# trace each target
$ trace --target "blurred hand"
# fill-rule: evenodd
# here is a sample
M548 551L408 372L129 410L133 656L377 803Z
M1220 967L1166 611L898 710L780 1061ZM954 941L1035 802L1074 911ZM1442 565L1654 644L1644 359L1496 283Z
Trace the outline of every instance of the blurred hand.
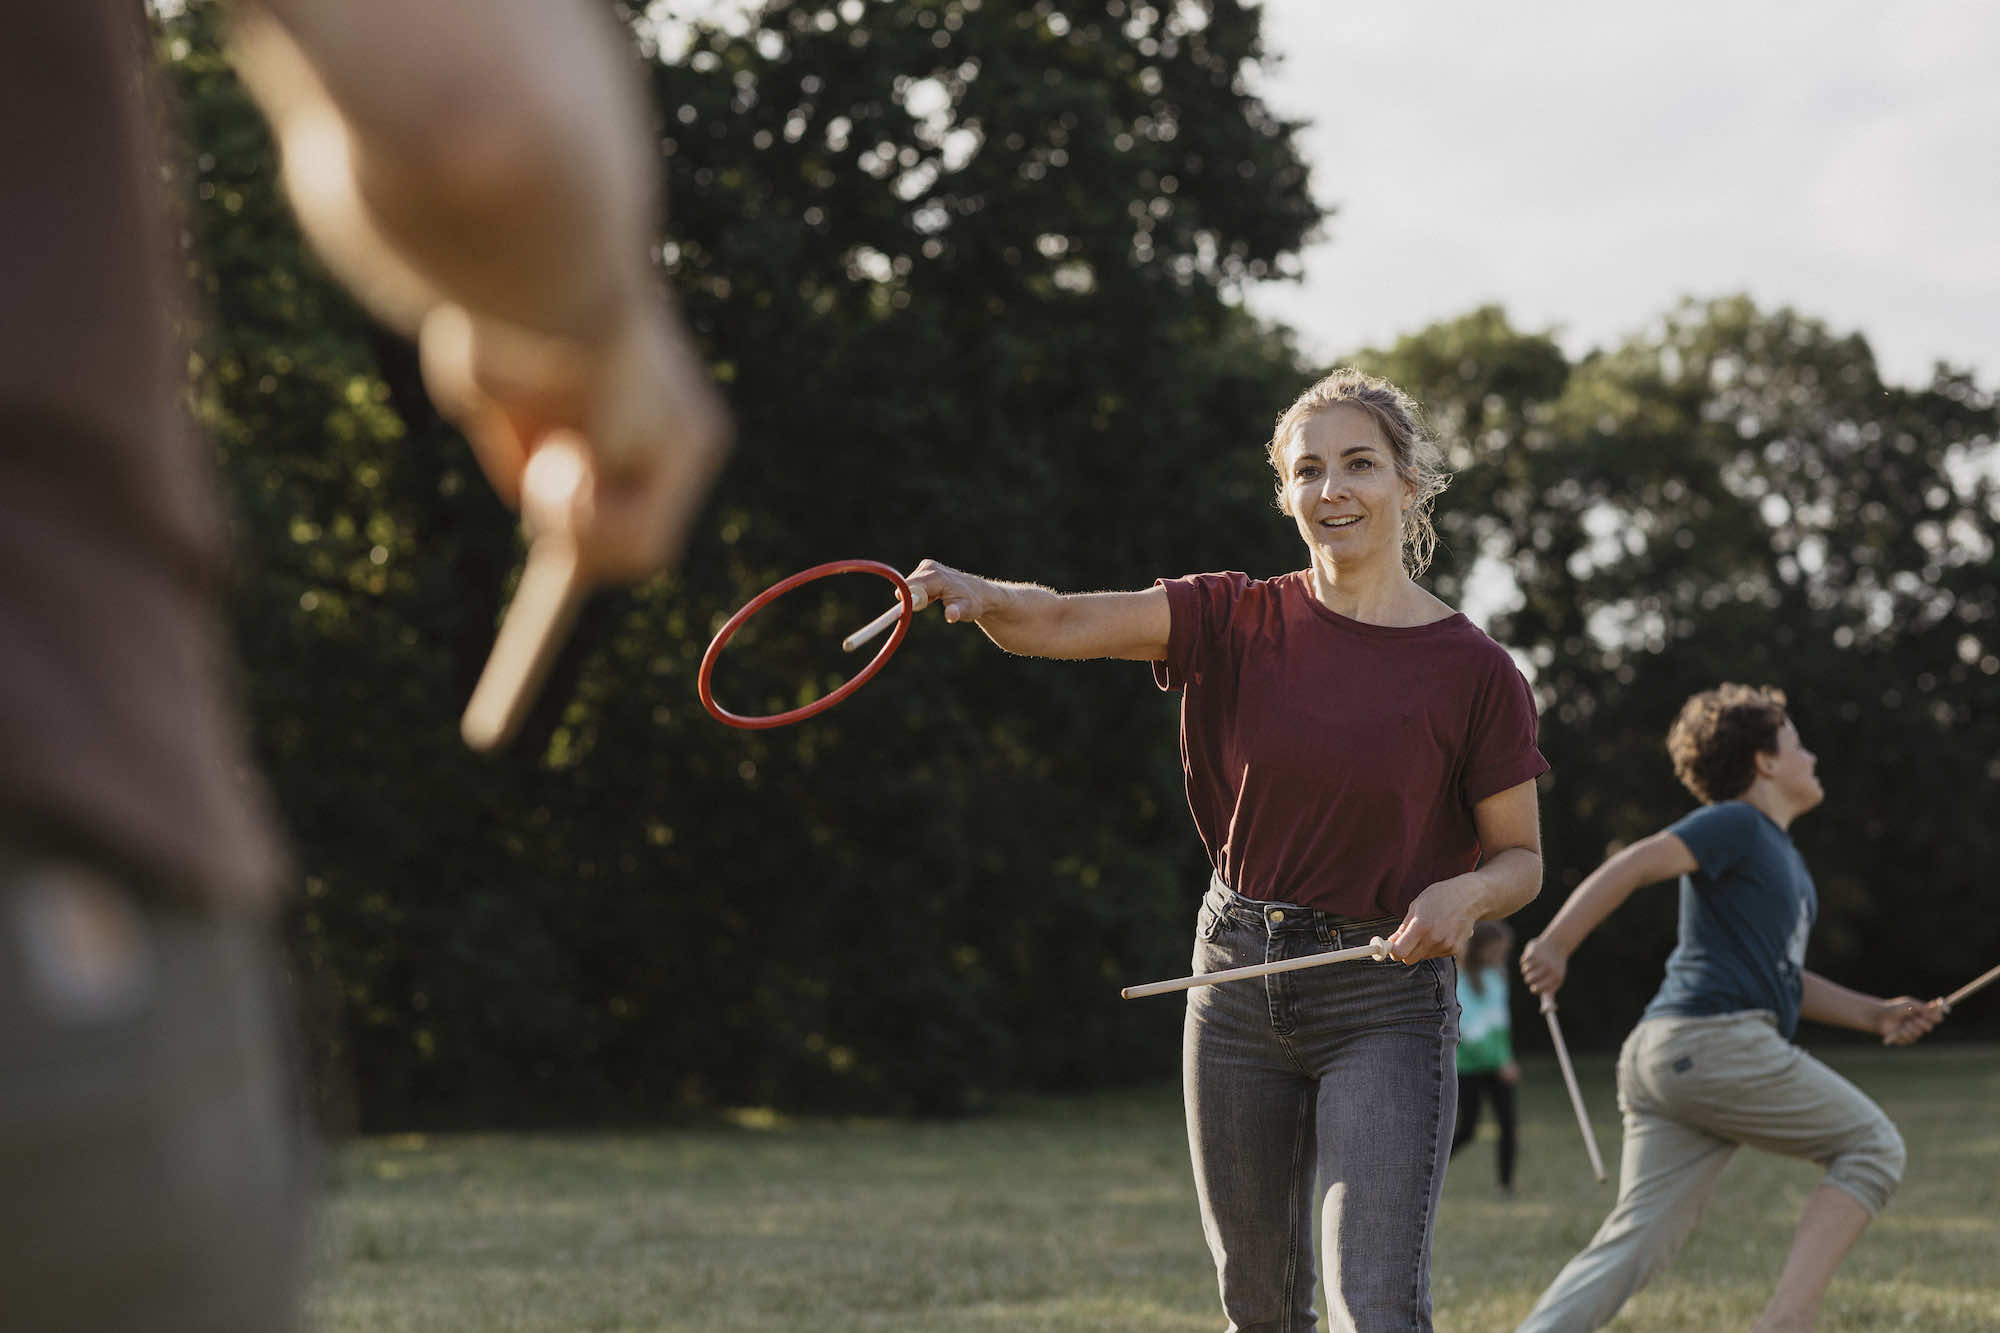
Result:
M1944 1016L1941 1003L1935 1000L1927 1002L1905 995L1882 1001L1876 1023L1876 1030L1886 1045L1904 1045L1913 1043L1934 1029Z
M945 619L949 622L976 621L999 605L1005 596L1004 590L990 581L941 564L925 557L905 580L917 597L918 611L935 601L943 604Z
M1555 993L1565 981L1569 954L1544 936L1537 936L1526 944L1522 951L1520 963L1522 975L1530 990L1538 995Z
M1465 950L1475 923L1476 886L1462 876L1431 884L1413 900L1402 922L1388 941L1390 957L1409 965L1428 958L1457 955Z
M457 306L441 305L424 318L419 337L426 384L440 411L463 430L501 500L520 509L531 538L562 542L574 551L581 575L592 583L638 581L668 566L680 555L692 522L729 447L730 425L723 403L671 306L662 294L592 341L557 340L473 316Z
M1520 1080L1520 1070L1518 1064L1511 1061L1501 1067L1498 1074L1502 1081L1509 1084L1517 1084Z

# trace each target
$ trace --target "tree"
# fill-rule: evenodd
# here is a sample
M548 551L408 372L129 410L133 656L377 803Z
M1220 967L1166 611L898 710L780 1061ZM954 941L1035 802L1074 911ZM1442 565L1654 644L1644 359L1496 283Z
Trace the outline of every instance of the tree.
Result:
M1434 404L1467 469L1441 520L1446 541L1499 562L1511 577L1516 601L1493 619L1493 633L1532 663L1553 772L1543 785L1547 890L1520 922L1533 931L1609 849L1668 823L1690 804L1664 762L1664 731L1686 695L1727 678L1782 686L1829 787L1826 808L1793 829L1817 876L1823 904L1811 965L1858 986L1892 994L1917 984L1942 994L2000 950L2000 936L1977 908L1979 871L1996 849L1988 820L2000 675L1993 625L2000 603L1993 556L2000 511L1995 400L1964 374L1944 368L1920 391L1883 385L1865 341L1797 314L1734 298L1681 306L1642 337L1568 367L1548 336L1518 333L1491 309L1421 332L1372 359ZM1608 1038L1636 1017L1674 933L1670 894L1630 908L1579 957L1575 993L1592 1001L1570 1024L1583 1040Z
M1237 286L1283 267L1317 217L1290 134L1245 89L1241 71L1258 57L1256 12L1237 5L1126 6L771 5L736 30L704 29L652 71L676 204L666 265L738 411L742 447L681 574L599 604L599 628L532 751L497 767L462 754L451 727L512 554L511 526L410 387L408 351L369 327L304 257L277 200L267 141L215 51L212 12L199 3L165 27L165 63L183 88L197 161L196 257L215 310L196 387L244 517L243 637L257 734L295 831L306 884L306 953L337 988L364 1122L645 1112L709 1100L955 1109L997 1089L1160 1073L1177 1019L1112 999L1115 983L1178 962L1203 869L1179 802L1171 703L1136 666L1007 662L968 632L925 622L884 679L820 722L781 733L724 732L693 706L694 666L721 617L783 572L833 556L869 554L907 567L923 554L1070 587L1134 584L1199 567L1289 560L1289 536L1267 508L1260 439L1301 378L1289 345L1236 308ZM762 618L731 652L717 688L740 711L800 702L853 668L824 648L883 604L886 589L855 583L799 613Z
M1171 1065L1179 1010L1116 1002L1116 985L1178 969L1206 859L1183 811L1172 703L1137 665L1024 662L927 616L879 680L815 723L776 732L725 731L697 708L693 680L702 649L725 615L782 574L833 557L944 561L1077 590L1222 567L1268 576L1298 564L1295 534L1273 510L1262 444L1277 413L1310 378L1286 337L1239 308L1241 285L1288 271L1317 217L1293 135L1242 83L1260 55L1257 10L1236 4L858 3L770 5L733 25L679 30L627 16L656 56L651 73L674 207L662 259L739 415L741 446L680 573L597 602L522 748L500 764L467 755L454 730L519 549L512 522L421 398L408 347L368 323L306 256L278 198L267 136L218 53L210 4L162 24L162 63L183 95L192 271L211 308L191 383L240 515L238 618L259 752L291 820L300 865L299 952L366 1125L651 1115L712 1102L957 1111L1002 1090L1160 1077ZM1547 893L1521 920L1533 930L1606 850L1686 808L1659 753L1665 725L1686 693L1725 677L1784 685L1831 781L1828 810L1797 828L1826 896L1814 965L1861 986L1950 988L2000 951L1973 895L1996 836L1979 816L1995 773L1994 400L1949 370L1921 391L1882 386L1861 338L1738 299L1682 308L1624 347L1579 358L1483 309L1365 357L1425 401L1459 476L1439 506L1441 595L1504 586L1490 629L1532 666L1543 711ZM737 711L768 711L819 696L855 667L830 646L889 601L881 583L854 577L780 602L724 655L716 690ZM1661 894L1581 958L1567 1014L1580 1044L1622 1032L1656 977L1672 914ZM1925 959L1884 957L1882 941L1922 937Z

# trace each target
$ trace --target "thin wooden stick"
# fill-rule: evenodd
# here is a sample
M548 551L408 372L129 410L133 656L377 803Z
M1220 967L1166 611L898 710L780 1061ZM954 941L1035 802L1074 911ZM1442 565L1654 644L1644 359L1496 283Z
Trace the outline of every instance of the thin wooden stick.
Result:
M902 613L901 601L844 639L841 645L844 652L853 652L859 647L877 637L894 625ZM928 603L928 599L921 589L913 587L910 589L912 600L912 614L923 609Z
M505 745L515 735L565 640L588 590L572 548L565 543L543 541L532 544L514 595L504 615L494 645L461 720L461 734L470 748L487 753Z
M1581 1094L1557 1017L1554 992L1544 992L1540 999L1540 1008L1546 1020L1577 1121L1581 1131L1596 1180L1600 1183L1606 1182L1607 1176Z
M1225 982L1315 967L1337 962L1367 959L1382 961L1389 957L1387 941L1377 935L1366 945L1313 954L1298 958L1252 965L1123 988L1120 993L1123 998L1138 998Z
M2000 978L2000 966L1996 966L1970 983L1937 1002L1944 1013L1948 1014L1952 1008L1969 996Z

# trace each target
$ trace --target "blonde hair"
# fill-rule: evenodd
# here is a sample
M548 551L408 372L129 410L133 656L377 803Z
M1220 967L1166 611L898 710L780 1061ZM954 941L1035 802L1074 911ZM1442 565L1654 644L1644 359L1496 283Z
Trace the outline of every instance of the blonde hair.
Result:
M1398 475L1412 488L1412 499L1402 515L1402 560L1412 579L1427 570L1437 545L1432 516L1434 499L1449 485L1450 475L1442 469L1442 453L1422 427L1420 410L1412 398L1392 383L1350 367L1338 368L1302 392L1278 419L1267 449L1267 459L1279 476L1276 502L1281 512L1289 513L1283 481L1282 451L1296 430L1313 416L1339 406L1352 406L1368 412L1391 449Z

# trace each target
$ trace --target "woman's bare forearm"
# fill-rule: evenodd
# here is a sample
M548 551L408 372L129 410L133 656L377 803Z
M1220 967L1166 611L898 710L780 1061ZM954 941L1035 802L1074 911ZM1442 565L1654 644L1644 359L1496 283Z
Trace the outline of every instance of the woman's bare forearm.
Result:
M911 588L922 594L926 604L941 603L947 621L976 623L999 648L1019 655L1061 659L1117 658L1131 660L1159 660L1166 655L1172 619L1165 590L1158 586L1138 591L1076 594L1060 594L1040 585L987 579L926 559L907 577Z
M1513 914L1539 896L1545 866L1539 851L1524 847L1510 847L1493 854L1465 878L1475 883L1469 898L1474 906L1474 919L1478 921L1499 920Z
M1144 611L1131 603L1132 593L1061 594L1035 584L997 584L1004 594L993 608L980 615L975 622L999 648L1019 655L1072 660L1107 657L1128 657L1147 661L1159 655L1147 644Z

